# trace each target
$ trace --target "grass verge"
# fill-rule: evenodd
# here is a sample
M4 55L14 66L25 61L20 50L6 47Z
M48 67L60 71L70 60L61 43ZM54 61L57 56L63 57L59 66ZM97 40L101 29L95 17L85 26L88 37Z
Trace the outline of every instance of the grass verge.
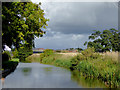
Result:
M28 57L26 60L35 61L40 62L44 64L49 64L58 66L63 67L70 69L79 71L80 75L85 76L83 77L96 78L102 80L107 87L112 88L119 88L120 86L120 73L119 69L120 65L118 62L118 60L114 60L119 58L112 57L110 53L110 57L109 58L108 54L100 55L99 53L95 53L94 50L93 50L88 49L84 51L81 54L77 54L79 55L72 57L74 56L68 56L60 54L56 54L54 53L50 55L45 55L44 53L40 55L36 56L35 55L33 56Z

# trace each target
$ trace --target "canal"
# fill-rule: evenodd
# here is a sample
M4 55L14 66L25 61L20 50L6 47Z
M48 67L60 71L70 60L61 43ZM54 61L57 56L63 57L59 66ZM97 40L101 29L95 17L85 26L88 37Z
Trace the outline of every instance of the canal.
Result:
M100 88L98 87L105 88L104 83L100 82L100 81L95 79L85 78L83 76L79 76L79 73L70 71L70 70L59 67L54 66L50 65L43 64L37 63L19 63L15 71L6 77L3 83L2 84L2 88L90 88L88 87L96 88Z

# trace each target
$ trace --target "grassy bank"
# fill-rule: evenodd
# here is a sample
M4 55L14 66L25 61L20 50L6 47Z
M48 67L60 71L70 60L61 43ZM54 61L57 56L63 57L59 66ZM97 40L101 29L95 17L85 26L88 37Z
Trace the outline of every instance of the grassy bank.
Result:
M19 60L18 58L12 58L12 59L8 61L2 62L2 68L3 70L12 68L14 66L17 64L18 64Z
M71 79L76 82L79 83L77 84L81 86L82 84L82 87L87 88L92 88L90 87L95 88L106 88L105 84L102 82L103 81L96 78L85 77L81 75L80 74L78 70L75 70L71 72Z
M95 78L99 79L103 81L107 87L118 87L116 88L120 87L120 78L119 67L118 58L117 58L113 56L112 55L111 57L112 53L106 54L108 53L98 54L100 53L95 53L93 49L88 49L75 56L73 56L61 54L57 54L53 53L49 55L47 55L44 53L40 55L33 55L27 58L28 61L35 61L40 62L44 64L50 64L58 66L67 68L73 70L77 70L80 74L81 75L85 77L94 78Z
M19 60L18 58L12 58L11 60L2 62L2 78L4 78L8 75L15 70L18 64Z

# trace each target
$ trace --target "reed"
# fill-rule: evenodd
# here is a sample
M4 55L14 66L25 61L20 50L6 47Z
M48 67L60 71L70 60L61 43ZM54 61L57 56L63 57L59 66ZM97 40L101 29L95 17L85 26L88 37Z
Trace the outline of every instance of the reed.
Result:
M41 54L39 55L33 55L27 58L27 60L31 61L35 61L40 62L45 64L49 64L58 66L63 67L70 69L79 71L80 75L82 75L86 77L95 78L99 79L103 81L107 87L116 87L116 88L120 87L120 73L119 69L120 65L118 62L118 56L119 56L118 52L111 52L101 53L103 54L99 53L95 53L94 50L91 49L87 49L89 50L85 50L80 54L74 55L74 56L67 54L62 54L54 53L50 55ZM90 51L92 50L92 52Z
M120 53L118 52L104 52L106 53L102 53L103 57L107 60L111 60L117 62L118 62Z

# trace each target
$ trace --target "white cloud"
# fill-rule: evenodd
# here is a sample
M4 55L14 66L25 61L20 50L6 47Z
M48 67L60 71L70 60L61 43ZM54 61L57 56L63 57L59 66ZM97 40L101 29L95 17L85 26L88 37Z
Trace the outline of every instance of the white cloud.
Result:
M88 39L88 35L83 35L82 33L82 35L68 34L57 34L57 33L51 37L45 36L38 39L39 38L35 39L36 48L37 47L46 48L57 49L61 49L72 48L70 47L75 48L79 48L77 47L85 48L85 46L83 46L84 42Z
M75 33L72 37L73 40L75 40L81 39L85 36L80 34L81 35L75 35Z

